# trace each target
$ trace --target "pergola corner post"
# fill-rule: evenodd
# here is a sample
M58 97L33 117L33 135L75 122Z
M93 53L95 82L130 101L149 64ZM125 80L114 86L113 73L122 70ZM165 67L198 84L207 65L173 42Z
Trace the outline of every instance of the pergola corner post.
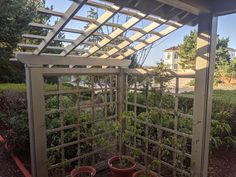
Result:
M45 109L44 92L44 88L43 69L41 65L26 65L25 69L26 73L27 94L28 108L29 125L30 137L31 165L32 177L48 177L47 163L46 142L46 133L41 133L46 131L45 130Z
M210 136L211 118L212 104L213 82L214 78L215 58L216 43L217 33L217 17L207 13L208 14L200 14L199 17L198 29L197 46L196 71L195 82L194 103L194 107L193 114L194 116L193 123L192 152L192 171L194 177L207 177L209 148Z
M120 67L118 76L117 85L118 83L117 88L118 88L117 92L118 92L117 97L118 101L117 99L118 116L118 119L120 119L122 118L122 114L126 109L126 88L127 86L126 81L126 77L125 68ZM120 138L119 143L119 147L118 152L121 152L123 155L125 152L125 147L122 143L122 141ZM121 132L123 133L125 131L126 127L126 121L124 120L119 120L117 121L121 121Z

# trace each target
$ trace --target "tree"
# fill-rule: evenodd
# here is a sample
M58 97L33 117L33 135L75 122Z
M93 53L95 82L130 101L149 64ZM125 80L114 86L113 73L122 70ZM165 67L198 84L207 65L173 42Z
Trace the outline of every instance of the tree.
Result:
M180 61L179 63L182 67L187 69L188 68L194 69L195 63L196 54L197 44L197 32L195 31L191 31L190 34L185 36L184 39L183 44L180 45L178 55L180 57Z
M229 38L219 38L219 34L217 37L216 53L216 62L218 62L222 63L222 61L225 62L230 62L230 56L228 50L228 48Z
M22 33L26 32L28 28L28 23L32 21L36 16L36 9L39 7L44 7L45 2L42 0L1 0L0 3L0 47L0 82L23 82L25 77L24 76L24 67L22 63L16 62L10 62L9 59L13 57L13 53L17 48L17 43L21 42L21 37Z
M179 64L183 66L185 68L190 68L194 69L195 67L195 61L197 53L196 54L197 48L197 32L195 31L191 31L190 34L185 36L184 39L183 44L181 44L179 50L178 54L180 58L180 60ZM216 55L216 67L217 69L217 64L222 65L224 61L225 62L229 62L230 60L230 56L228 50L228 46L229 38L221 38L218 36L217 36Z

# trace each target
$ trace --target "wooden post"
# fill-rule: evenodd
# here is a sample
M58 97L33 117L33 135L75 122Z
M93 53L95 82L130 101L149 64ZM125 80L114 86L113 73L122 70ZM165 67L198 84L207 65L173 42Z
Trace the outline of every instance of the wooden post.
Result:
M45 119L45 112L44 89L44 81L42 71L43 71L42 66L28 66L30 65L26 66L26 75L27 91L28 113L29 120L30 140L31 162L32 176L35 177L48 177L48 174L46 160L47 162L46 146Z
M121 119L122 113L125 109L126 90L126 75L123 68L120 68L120 71L118 77L118 83L117 87L118 95L117 94L118 98L118 119ZM123 154L125 154L125 147L122 143L121 138L119 142L120 143L119 148L119 152ZM126 122L124 121L122 121L122 125L120 126L122 126L121 131L124 132L126 127Z
M216 42L217 32L217 18L211 14L200 14L199 17L198 31L197 46L196 71L195 89L194 102L194 108L193 112L194 116L193 125L192 153L192 168L194 177L207 177L208 163L209 147L210 135L211 119L212 103L213 81L214 77L215 57Z

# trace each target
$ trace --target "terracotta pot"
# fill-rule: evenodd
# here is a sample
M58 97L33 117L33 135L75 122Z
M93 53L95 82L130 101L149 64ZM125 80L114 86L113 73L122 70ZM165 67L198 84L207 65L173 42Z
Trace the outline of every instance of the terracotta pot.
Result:
M145 170L140 170L136 172L135 172L132 177L139 177L141 175L145 174ZM148 172L149 177L158 177L158 176L155 172L151 171Z
M73 169L70 174L71 177L80 177L80 174L85 173L90 173L91 175L91 177L94 177L96 174L96 169L90 166L82 166L78 169Z
M111 158L108 161L108 166L111 171L112 177L132 177L132 176L135 171L134 171L137 165L131 158L128 158L128 160L132 165L133 166L121 169L113 166L113 164L115 161L119 161L121 157L117 156L115 156Z

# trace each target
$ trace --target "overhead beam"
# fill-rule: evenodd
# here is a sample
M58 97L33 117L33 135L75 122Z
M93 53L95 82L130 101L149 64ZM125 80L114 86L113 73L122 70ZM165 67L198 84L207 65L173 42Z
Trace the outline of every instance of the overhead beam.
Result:
M214 15L218 16L222 15L226 15L234 13L236 13L236 1L234 0L230 0L224 1L220 0L216 0L213 2L212 3L214 9L213 10Z
M110 50L105 54L100 57L103 58L107 58L115 54L121 50L124 49L132 43L139 40L141 38L145 35L151 32L157 28L161 25L167 22L168 20L160 18L159 21L161 21L160 23L154 22L153 22L149 25L143 29L143 33L141 32L137 32L131 36L130 35L129 40L126 40L120 43L117 47ZM176 11L176 9L172 9L170 12L171 14L171 11L175 11L177 14L175 14L176 16L180 13L178 10L178 13ZM161 33L157 32L155 32L159 34L154 34L161 37ZM141 42L143 43L147 42L145 40ZM181 13L183 13L182 10Z
M128 49L124 54L117 57L117 58L122 60L122 59L126 58L131 55L138 51L139 51L144 48L151 44L152 44L164 37L175 31L180 28L185 24L193 20L193 17L192 19L190 14L190 17L188 16L184 18L183 24L181 23L175 22L175 26L169 26L164 29L161 32L160 30L160 35L154 35L148 38L145 43L142 42L133 47L133 49Z
M88 58L69 55L66 57L55 55L43 54L39 55L35 55L29 52L30 53L23 52L20 52L16 53L16 58L21 62L28 65L74 65L72 66L79 65L99 66L112 66L123 67L127 67L130 65L131 61L132 60L120 60L111 58L107 60L106 60L99 58Z
M109 8L114 10L115 11L107 10L97 19L96 19L94 23L89 24L88 28L86 30L85 28L84 34L79 36L74 42L66 47L65 50L60 53L61 56L66 56L73 50L78 46L85 40L90 36L104 24L110 19L118 13L124 6L132 1L133 0L128 0L130 1L123 2L123 5L119 7L114 5L113 5ZM118 0L120 1L122 0Z
M35 55L39 55L53 39L64 27L78 11L83 5L87 0L79 1L74 1L65 13L61 18L55 25L53 30L48 33L46 39L41 42L39 46L34 52Z
M38 45L32 44L30 44L18 43L17 46L22 48L29 49L34 49L38 48ZM64 49L64 47L56 46L47 46L46 49L61 51L65 50ZM73 51L85 53L89 50L87 49L76 49ZM106 53L106 51L97 51L97 53L102 55ZM87 42L84 44L88 43L88 45L93 45ZM118 54L122 54L121 52Z
M156 1L164 3L177 8L188 12L195 15L199 15L201 13L209 13L211 10L210 1L208 0L176 0L156 0Z
M151 9L150 8L150 13L146 14L141 13L137 13L142 17L138 18L134 17L131 18L126 22L122 25L122 28L118 28L111 33L108 38L105 38L97 43L97 46L95 46L88 51L89 54L85 54L85 56L90 56L94 54L95 53L103 47L105 46L113 40L117 38L126 31L130 29L133 26L139 22L144 19L150 14L154 11L156 11L162 7L163 5L164 4L160 4L160 5ZM158 23L154 22L157 24L160 24Z
M53 29L53 26L41 24L35 23L30 23L29 26L35 27L48 29L51 30ZM77 33L75 34L80 34L84 35L84 31L82 30L70 28L63 28L62 31L66 32ZM45 39L46 36L42 36L30 34L24 34L21 36L25 38L38 39ZM55 41L71 43L75 40L72 39L67 39L59 38L55 37L53 40ZM97 32L94 32L92 35L96 36L107 37L109 38L109 36L110 35ZM96 44L88 41L83 41L83 44L91 45L93 46ZM129 38L124 36L118 36L118 39L125 40L129 40ZM134 28L134 27L129 30L137 31L137 32L142 30L139 28ZM107 46L113 47L117 47L113 44L107 44ZM152 34L158 35L158 32L155 32L153 31L149 33ZM173 25L175 24L172 22L166 24ZM141 38L139 42L142 42ZM130 48L132 48L131 46Z

